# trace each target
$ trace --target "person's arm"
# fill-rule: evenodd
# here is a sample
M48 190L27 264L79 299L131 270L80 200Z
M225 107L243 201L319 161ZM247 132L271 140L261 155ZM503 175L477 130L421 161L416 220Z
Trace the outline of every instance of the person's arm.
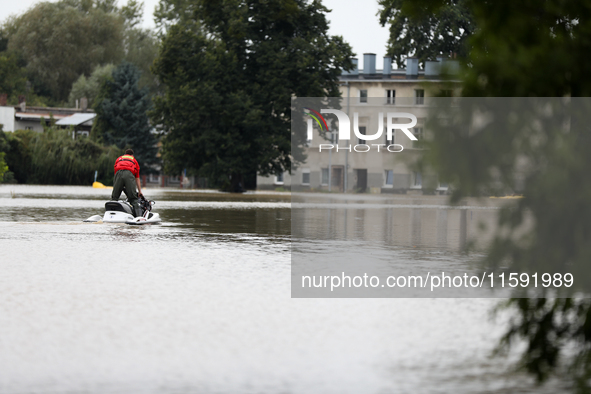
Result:
M136 166L137 171L136 178L136 183L138 192L138 196L142 196L143 198L143 194L141 190L140 172L140 168L139 164L135 158L134 157L134 161Z
M141 182L139 177L137 177L136 179L135 177L138 192L138 196L143 196L143 194L141 190Z

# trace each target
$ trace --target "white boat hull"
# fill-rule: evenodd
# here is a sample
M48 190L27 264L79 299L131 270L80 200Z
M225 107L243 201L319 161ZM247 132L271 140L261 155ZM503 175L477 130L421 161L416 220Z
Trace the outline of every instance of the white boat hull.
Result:
M83 222L98 222L102 220L103 223L121 223L135 225L140 225L160 223L161 221L159 213L154 213L149 210L154 203L150 201L149 209L145 209L143 216L139 217L134 217L132 207L126 202L114 202L110 201L105 204L107 208L103 216L97 215L91 216Z
M158 213L147 212L145 216L139 217L135 217L132 215L123 212L111 211L106 211L102 219L104 223L123 223L137 225L151 224L156 223L162 222Z
M127 223L128 221L132 221L134 220L134 216L130 214L124 212L116 211L106 211L102 219L104 223Z
M158 213L148 212L147 212L141 217L136 217L132 219L125 222L126 224L139 225L151 224L160 223L161 221L160 217Z

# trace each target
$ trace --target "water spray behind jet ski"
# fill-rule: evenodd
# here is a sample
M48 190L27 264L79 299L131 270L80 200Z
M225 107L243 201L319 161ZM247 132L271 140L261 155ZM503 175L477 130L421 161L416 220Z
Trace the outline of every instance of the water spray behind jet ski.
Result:
M83 222L97 222L102 220L105 223L123 223L135 225L140 225L157 223L161 222L160 215L151 211L155 202L144 198L142 195L138 201L142 215L138 217L134 217L134 209L128 201L109 201L105 203L105 212L103 216L99 215L92 216Z

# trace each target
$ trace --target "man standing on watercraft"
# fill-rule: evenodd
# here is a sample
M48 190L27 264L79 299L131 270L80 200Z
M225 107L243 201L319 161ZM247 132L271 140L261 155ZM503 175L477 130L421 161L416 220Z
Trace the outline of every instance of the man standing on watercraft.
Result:
M141 191L141 184L139 176L140 167L137 161L134 157L134 153L132 149L127 149L124 155L117 158L114 166L115 176L111 200L117 201L123 191L126 195L135 212L135 217L141 216L141 210L138 201L138 196L144 197Z

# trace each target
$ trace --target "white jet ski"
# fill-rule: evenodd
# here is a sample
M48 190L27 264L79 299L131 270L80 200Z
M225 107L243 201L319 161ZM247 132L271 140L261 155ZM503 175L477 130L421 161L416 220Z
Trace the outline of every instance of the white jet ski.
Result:
M156 202L140 198L138 202L143 213L142 216L134 217L133 208L129 202L125 201L109 201L105 203L105 212L103 216L97 215L92 216L83 222L97 222L102 220L103 223L123 223L133 225L139 225L159 223L161 222L159 214L151 212L152 207Z

